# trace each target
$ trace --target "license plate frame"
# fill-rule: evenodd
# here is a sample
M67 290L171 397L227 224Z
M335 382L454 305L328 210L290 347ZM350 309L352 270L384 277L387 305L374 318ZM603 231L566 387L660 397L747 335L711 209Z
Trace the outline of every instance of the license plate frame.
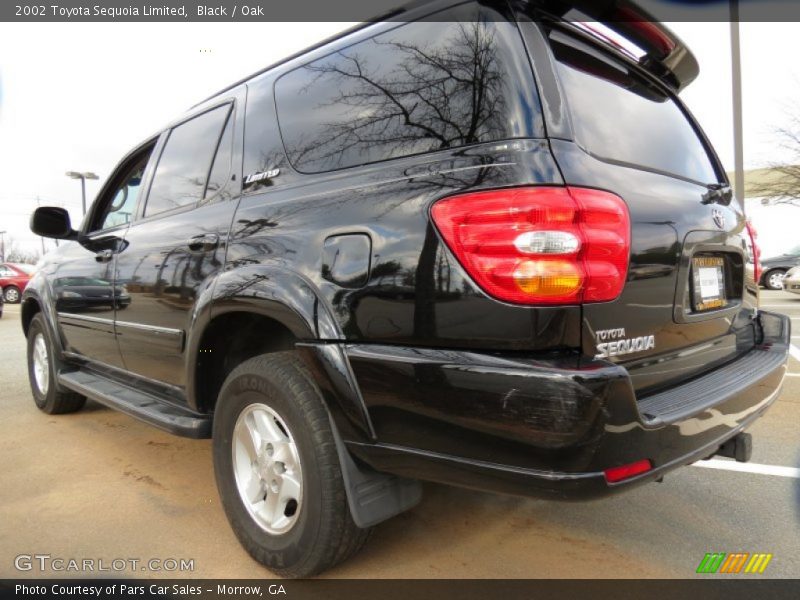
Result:
M725 259L718 256L701 256L692 258L692 307L697 312L704 312L721 309L728 306Z

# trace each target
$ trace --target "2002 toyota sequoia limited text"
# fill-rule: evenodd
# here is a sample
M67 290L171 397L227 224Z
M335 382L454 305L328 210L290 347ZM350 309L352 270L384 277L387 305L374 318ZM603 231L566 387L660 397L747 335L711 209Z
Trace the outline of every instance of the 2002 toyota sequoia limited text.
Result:
M717 454L747 461L751 438L743 431L776 399L785 371L789 334L787 318L758 310L758 254L753 234L712 148L676 94L699 73L694 56L667 27L632 17L633 4L620 3L627 19L600 18L642 52L627 50L589 23L571 22L549 4L488 1L420 3L385 20L360 26L235 84L198 105L128 154L110 176L77 232L62 208L40 207L31 218L34 233L71 242L46 255L24 294L22 312L32 393L38 407L49 414L76 411L88 397L181 436L212 437L217 486L230 523L247 552L280 575L304 576L321 572L357 552L375 524L413 506L421 496L420 480L556 499L593 498L659 479L669 470Z

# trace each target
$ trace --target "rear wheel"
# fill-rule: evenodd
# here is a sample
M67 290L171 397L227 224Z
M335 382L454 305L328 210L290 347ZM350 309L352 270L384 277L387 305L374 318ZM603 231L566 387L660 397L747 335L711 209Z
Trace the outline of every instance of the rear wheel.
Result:
M294 577L315 575L337 564L357 551L366 541L370 530L357 528L351 517L330 421L320 391L300 360L291 352L279 352L250 359L236 368L223 384L215 410L213 444L216 481L226 514L237 537L251 556L280 575Z
M29 380L34 400L38 408L47 414L61 414L73 412L81 409L85 403L85 397L72 392L60 391L56 383L56 372L53 345L41 313L34 315L28 330L27 343L27 356Z
M787 271L780 269L775 269L768 272L764 277L765 288L766 287L771 290L778 290L783 289L783 280Z
M14 304L20 302L20 291L17 287L13 286L8 286L3 289L3 294L5 302Z

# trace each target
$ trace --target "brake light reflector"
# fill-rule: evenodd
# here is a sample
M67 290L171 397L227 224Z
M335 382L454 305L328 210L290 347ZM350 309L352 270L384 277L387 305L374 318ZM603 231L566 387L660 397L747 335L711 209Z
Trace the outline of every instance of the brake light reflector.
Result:
M754 282L759 283L761 276L761 271L760 256L761 252L757 242L758 235L756 229L749 219L746 222L746 228L749 236L752 250L751 251L754 268Z
M616 195L595 189L572 187L525 187L476 192L445 198L432 205L431 216L445 242L467 272L486 293L500 300L520 304L540 304L551 305L609 301L617 298L623 289L627 273L630 249L630 220L626 203Z
M615 483L635 476L646 472L652 470L652 463L647 458L639 461L625 465L610 468L605 470L604 473L605 478L608 483Z

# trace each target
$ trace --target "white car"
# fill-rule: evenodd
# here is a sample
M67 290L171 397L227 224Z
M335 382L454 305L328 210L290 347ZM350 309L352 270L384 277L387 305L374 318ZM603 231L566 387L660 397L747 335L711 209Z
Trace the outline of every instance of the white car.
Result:
M782 281L784 290L796 294L800 294L800 266L789 269Z

